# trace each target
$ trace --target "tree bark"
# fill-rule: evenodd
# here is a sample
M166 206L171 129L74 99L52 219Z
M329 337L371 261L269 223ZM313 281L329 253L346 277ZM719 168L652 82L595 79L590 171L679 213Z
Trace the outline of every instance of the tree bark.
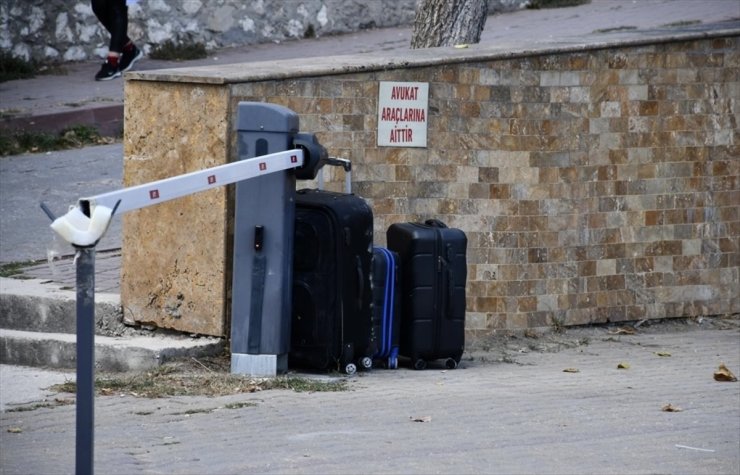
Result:
M411 48L421 48L445 46L453 46L459 44L471 44L478 43L487 18L488 8L488 0L421 0L417 8L414 24L411 43Z

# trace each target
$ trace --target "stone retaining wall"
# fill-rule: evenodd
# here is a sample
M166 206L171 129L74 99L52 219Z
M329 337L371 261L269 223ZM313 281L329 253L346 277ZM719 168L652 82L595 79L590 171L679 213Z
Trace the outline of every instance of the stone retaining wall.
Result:
M370 56L316 61L307 70L285 61L230 68L205 68L132 73L126 82L125 179L130 184L235 160L233 118L238 101L264 101L284 105L299 113L302 131L315 132L331 154L353 160L355 192L369 201L375 213L376 244L385 244L385 230L393 222L438 218L468 233L467 329L481 331L735 313L740 312L740 139L738 125L740 36L736 33L596 47L578 46L502 52L451 49L419 50L392 60ZM122 301L136 319L183 330L216 335L227 334L231 211L228 190L221 190L205 201L164 204L125 218ZM429 83L428 148L377 147L378 81L417 81ZM341 189L341 176L328 186ZM194 163L198 157L209 157L208 163ZM176 306L174 317L161 317Z
M230 0L129 0L129 34L148 54L152 47L169 40L179 43L202 43L209 49L298 39L313 36L322 36L353 32L364 29L405 25L413 22L415 0L260 0L252 1ZM109 36L93 14L89 0L4 0L0 4L0 50L10 52L17 57L69 61L84 60L104 56L107 52ZM523 7L527 0L489 0L491 12L509 11Z

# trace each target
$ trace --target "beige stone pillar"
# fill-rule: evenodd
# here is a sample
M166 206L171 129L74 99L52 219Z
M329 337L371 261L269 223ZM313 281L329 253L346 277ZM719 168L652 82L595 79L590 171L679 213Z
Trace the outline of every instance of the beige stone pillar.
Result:
M230 188L222 187L127 213L123 218L123 237L121 299L126 320L197 334L224 336L228 333L227 314L230 277L229 223L231 206L227 197ZM131 186L224 164L230 160L230 128L229 91L228 86L128 79L125 86L124 186Z

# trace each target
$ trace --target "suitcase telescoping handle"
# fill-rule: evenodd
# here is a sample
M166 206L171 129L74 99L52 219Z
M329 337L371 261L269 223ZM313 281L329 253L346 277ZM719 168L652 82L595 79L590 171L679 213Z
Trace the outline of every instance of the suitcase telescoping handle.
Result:
M321 161L323 165L337 166L339 166L343 168L345 172L345 193L351 193L351 169L352 171L351 161L347 159L334 157L329 157ZM324 188L323 166L318 173L318 189L323 190Z
M448 227L445 223L438 219L427 219L425 222L426 225L439 228L446 228Z

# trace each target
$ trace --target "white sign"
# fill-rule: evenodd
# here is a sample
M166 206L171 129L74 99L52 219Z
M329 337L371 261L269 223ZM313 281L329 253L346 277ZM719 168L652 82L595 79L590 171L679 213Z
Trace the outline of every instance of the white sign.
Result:
M429 83L411 82L379 82L378 112L378 146L413 147L427 147L428 91Z

